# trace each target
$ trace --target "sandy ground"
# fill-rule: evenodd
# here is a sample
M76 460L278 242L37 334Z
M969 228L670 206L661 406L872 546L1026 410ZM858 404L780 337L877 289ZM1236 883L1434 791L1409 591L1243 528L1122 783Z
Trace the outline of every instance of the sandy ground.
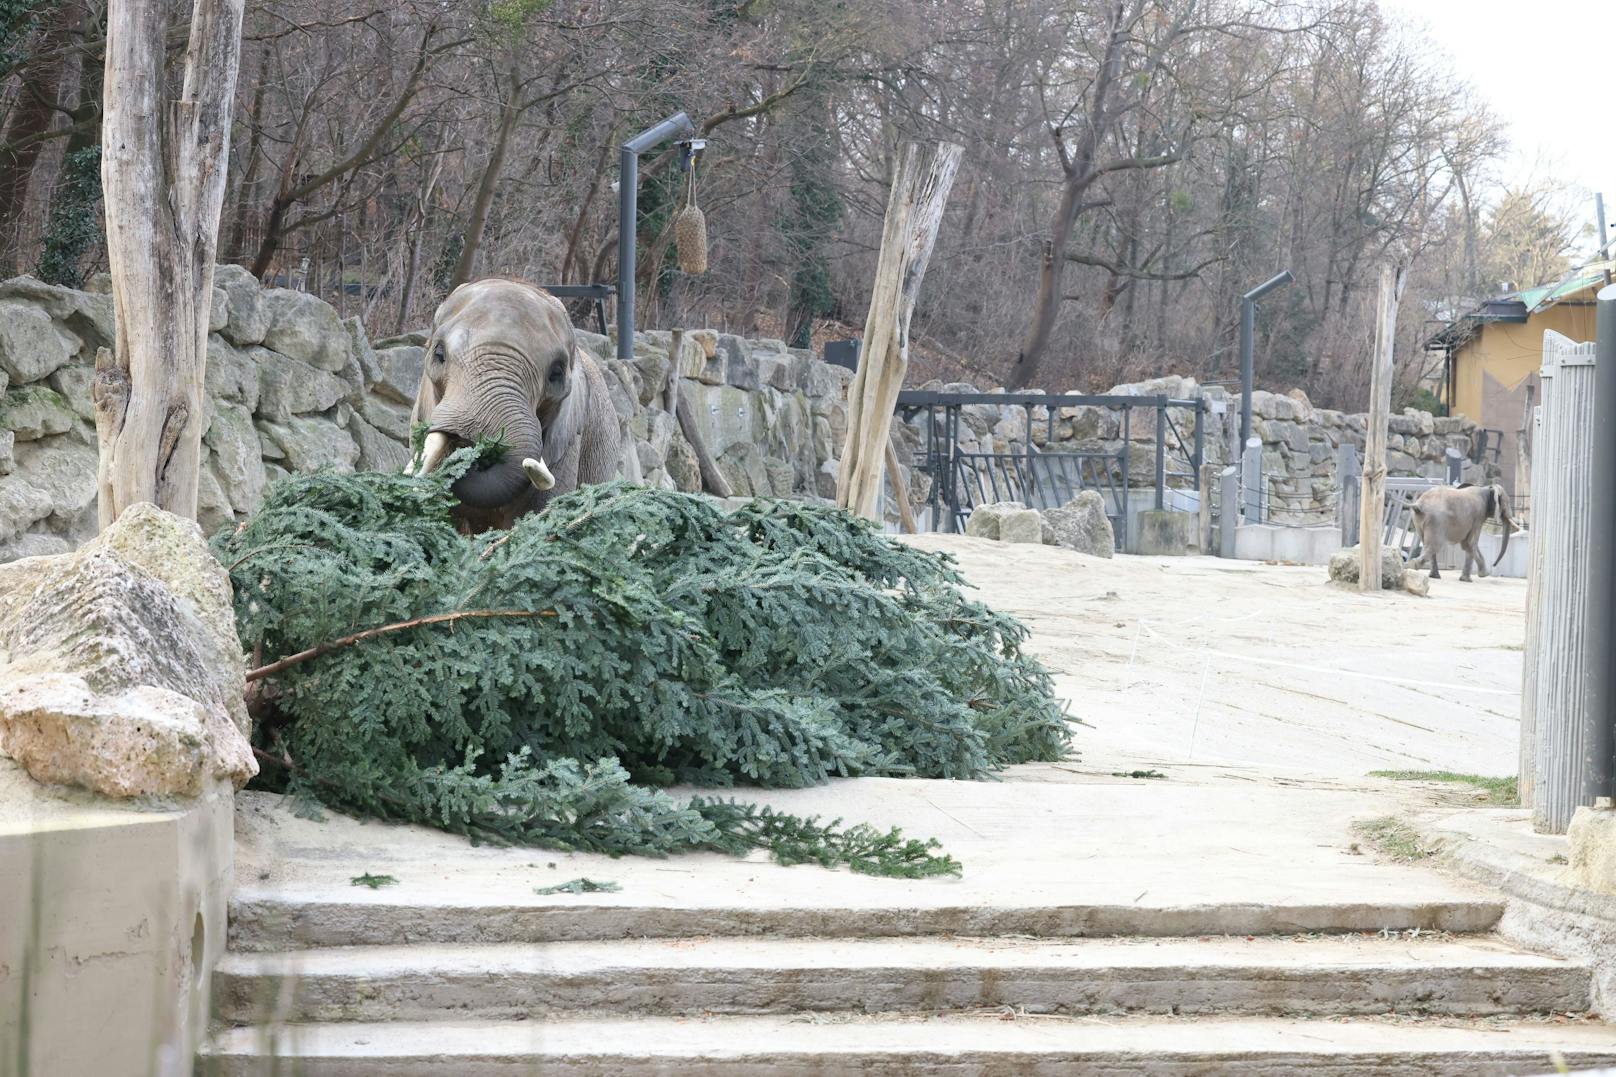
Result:
M420 828L294 818L277 796L251 793L238 798L237 912L268 902L332 902L450 909L492 904L527 909L576 904L578 899L534 896L533 886L581 876L619 881L622 892L589 896L593 908L800 909L1034 909L1039 917L1067 909L1104 907L1127 912L1110 931L1144 933L1157 911L1216 905L1273 909L1229 930L1311 929L1315 910L1331 907L1331 924L1396 925L1425 903L1456 903L1458 922L1485 897L1425 867L1385 862L1358 849L1350 822L1422 804L1451 803L1469 793L1366 777L1374 769L1444 769L1503 775L1514 771L1524 587L1518 580L1439 581L1428 599L1399 593L1364 596L1328 585L1321 570L1202 559L1090 558L1067 550L926 535L916 545L951 551L988 603L1022 618L1032 630L1031 647L1052 667L1079 727L1074 760L1012 768L999 783L856 779L803 790L736 790L737 795L796 812L864 821L938 839L967 866L963 879L905 882L700 853L664 861L472 847L461 838ZM362 871L392 874L400 884L374 893L349 884ZM1130 778L1134 770L1159 771L1165 780Z
M928 535L909 540L920 547L951 552L987 603L1021 618L1032 630L1031 648L1052 670L1074 716L1089 725L1077 735L1084 771L1158 769L1177 777L1283 775L1356 778L1376 769L1450 770L1492 776L1516 772L1525 585L1520 579L1434 580L1429 598L1400 593L1362 594L1330 585L1322 569L1201 558L1089 557L1059 548L1011 545L956 536Z

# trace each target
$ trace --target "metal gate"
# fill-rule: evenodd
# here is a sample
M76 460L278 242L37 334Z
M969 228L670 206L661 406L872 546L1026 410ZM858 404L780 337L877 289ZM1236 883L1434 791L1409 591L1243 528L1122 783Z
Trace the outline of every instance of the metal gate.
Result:
M953 393L906 390L899 395L898 412L907 420L925 412L924 439L914 467L932 480L924 506L937 529L959 533L975 507L999 501L1018 501L1040 510L1064 505L1088 488L1103 496L1119 550L1128 548L1129 498L1134 486L1131 476L1134 412L1141 412L1153 419L1154 455L1154 507L1162 509L1170 478L1195 490L1204 454L1204 400L1174 400L1163 395L1137 396ZM1114 452L1039 450L1031 436L1035 421L1045 423L1045 446L1055 445L1055 428L1061 408L1087 406L1119 412L1120 446ZM973 405L1023 408L1026 416L1024 448L1016 452L965 451L960 445L961 409ZM1193 413L1193 431L1181 430L1168 409L1181 409Z

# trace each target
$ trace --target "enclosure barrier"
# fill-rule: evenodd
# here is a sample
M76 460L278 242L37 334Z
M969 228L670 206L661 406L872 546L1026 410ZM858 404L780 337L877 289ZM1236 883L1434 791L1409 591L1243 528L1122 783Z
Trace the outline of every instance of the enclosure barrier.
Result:
M1521 704L1534 730L1533 824L1541 832L1564 833L1576 808L1606 794L1611 766L1608 730L1586 710L1583 689L1592 661L1584 646L1587 617L1591 499L1590 449L1597 419L1594 394L1595 344L1578 344L1552 331L1544 332L1542 436L1534 459L1534 526L1531 533L1533 575L1524 668L1534 674L1523 682L1523 695L1529 683L1533 698Z
M1205 399L1175 399L1162 395L1060 395L1036 393L959 393L907 390L899 394L897 410L907 421L924 411L923 444L913 467L931 479L920 515L939 531L961 532L974 507L999 501L1018 501L1042 510L1066 504L1084 489L1094 489L1104 496L1119 550L1129 549L1130 495L1135 489L1152 489L1154 508L1164 508L1170 482L1196 491L1205 454ZM979 405L1020 408L1025 414L1024 444L1018 452L967 451L960 446L961 409ZM1119 447L1114 450L1052 450L1060 409L1070 407L1097 407L1120 413ZM1154 462L1151 486L1139 487L1132 482L1135 411L1153 419ZM1183 431L1170 414L1178 410L1192 413L1194 429ZM1045 423L1045 450L1037 448L1032 433L1036 422Z

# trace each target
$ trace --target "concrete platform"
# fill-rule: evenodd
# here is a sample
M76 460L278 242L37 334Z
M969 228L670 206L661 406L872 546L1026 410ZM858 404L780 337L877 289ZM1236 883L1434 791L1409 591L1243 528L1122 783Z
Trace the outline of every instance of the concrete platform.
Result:
M272 954L231 954L215 971L215 1018L229 1024L281 1021L421 1021L452 1012L460 1019L512 1019L547 1014L646 1014L945 1011L1005 1007L1037 1013L1273 1014L1373 1015L1391 1012L1477 1016L1581 1012L1589 1005L1589 970L1571 962L1523 953L1490 939L1400 935L1368 936L1092 940L1079 942L1020 939L929 938L904 940L698 939L533 945L356 947Z
M1013 1018L996 1015L922 1019L874 1018L827 1020L751 1017L294 1025L228 1030L203 1054L202 1061L216 1077L266 1074L278 1051L281 1070L311 1077L409 1077L450 1073L465 1077L517 1074L731 1075L767 1072L773 1077L821 1077L825 1074L1070 1075L1188 1077L1217 1072L1275 1075L1298 1073L1384 1077L1487 1077L1553 1071L1555 1054L1574 1067L1616 1063L1616 1043L1604 1027L1590 1023L1387 1020L1318 1021L1089 1018Z
M903 827L911 836L936 838L965 865L961 879L896 880L699 853L663 860L472 846L459 837L419 827L365 824L333 814L324 823L296 818L276 795L251 793L237 798L237 883L231 907L231 949L239 951L414 943L493 943L774 933L787 936L1030 935L1057 936L1255 934L1420 928L1468 933L1490 930L1502 910L1493 894L1420 867L1385 863L1355 852L1350 821L1385 812L1384 796L1365 791L1233 783L1187 785L1074 774L1058 766L1018 767L1009 780L989 783L863 779L803 790L736 792L794 812ZM536 895L534 889L583 876L619 883L617 893ZM373 891L350 883L361 872L392 875L398 883Z

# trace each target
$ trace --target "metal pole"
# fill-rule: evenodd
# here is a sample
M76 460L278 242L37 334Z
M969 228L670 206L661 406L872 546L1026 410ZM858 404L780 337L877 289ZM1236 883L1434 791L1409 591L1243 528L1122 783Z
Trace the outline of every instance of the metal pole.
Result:
M618 264L618 332L617 357L626 362L633 359L637 223L638 158L640 154L677 135L694 136L695 129L685 112L677 112L622 144L620 151Z
M1156 410L1155 467L1155 510L1164 510L1166 435L1166 397L1160 397Z
M1616 599L1616 513L1616 423L1605 421L1593 423L1589 456L1591 473L1589 507L1587 624L1584 639L1584 708L1590 727L1587 789L1596 796L1612 796L1616 718L1616 656L1610 651L1616 640L1613 622ZM1616 396L1616 285L1607 285L1598 293L1596 320L1596 357L1594 369L1594 407L1607 410Z
M1595 192L1598 233L1602 247L1607 244L1607 227L1604 203L1602 193ZM1606 286L1610 286L1612 279L1611 273L1607 268L1602 276ZM1601 249L1601 256L1605 252Z
M1120 552L1129 553L1130 483L1130 472L1131 408L1125 404L1122 409L1123 413L1122 432L1123 440L1121 456L1122 476L1121 539Z
M1245 445L1251 435L1251 401L1254 377L1254 325L1256 301L1269 292L1293 280L1292 272L1285 270L1242 295L1240 335L1242 400L1241 411L1240 444Z

